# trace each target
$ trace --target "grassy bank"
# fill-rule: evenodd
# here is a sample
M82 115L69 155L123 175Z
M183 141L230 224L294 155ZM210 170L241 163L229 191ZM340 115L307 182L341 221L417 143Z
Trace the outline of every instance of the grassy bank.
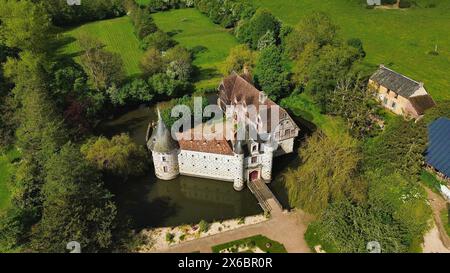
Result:
M139 42L134 33L134 28L129 17L125 16L123 17L107 20L92 22L67 31L63 34L67 39L68 43L62 49L62 54L67 54L75 58L81 54L77 38L83 35L88 35L99 40L106 45L105 49L109 51L119 53L121 56L124 63L125 70L128 76L135 76L140 74L139 63L144 52L139 47Z
M367 9L361 0L338 0L328 1L306 0L285 0L281 1L265 0L253 0L256 6L267 8L284 22L293 25L299 21L306 15L316 11L322 11L328 13L340 28L339 32L342 38L359 38L363 41L364 47L367 53L366 64L372 66L374 70L378 64L384 64L418 81L424 82L426 87L436 101L450 99L450 81L448 77L448 71L450 71L450 36L447 32L450 28L450 1L444 0L420 0L416 1L420 6L415 8L399 10ZM434 49L437 44L439 55L435 56L428 53ZM437 4L432 8L425 8L430 3Z
M249 247L250 248L257 247L266 253L287 253L286 249L285 249L284 245L276 241L271 240L263 235L258 235L250 237L241 239L218 245L212 247L213 253L218 253L222 250L228 249L232 252L237 252L238 247L240 246L245 248Z
M163 12L153 14L153 18L160 29L171 34L175 40L183 46L194 51L195 55L194 65L200 68L196 86L200 88L212 87L217 87L222 77L220 70L223 63L228 55L231 48L237 45L236 38L225 29L212 23L209 18L202 14L197 9L181 9Z

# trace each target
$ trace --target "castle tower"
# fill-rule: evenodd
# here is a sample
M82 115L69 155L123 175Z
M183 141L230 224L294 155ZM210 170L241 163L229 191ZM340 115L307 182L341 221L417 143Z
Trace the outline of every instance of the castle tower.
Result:
M234 146L234 151L237 169L236 172L233 186L236 191L240 191L243 190L245 184L244 183L244 150L242 146L243 145L242 140L237 140Z
M273 163L274 151L276 150L277 146L277 145L272 136L273 135L270 135L268 140L264 144L264 153L262 156L262 165L261 178L267 182L265 183L270 183L272 178L272 171Z
M154 129L151 137L147 137L147 145L148 149L152 151L152 155L155 169L155 173L158 178L164 180L171 180L175 178L179 175L179 170L178 159L179 147L177 142L171 137L171 133L166 127L162 119L159 109L158 110L158 124Z

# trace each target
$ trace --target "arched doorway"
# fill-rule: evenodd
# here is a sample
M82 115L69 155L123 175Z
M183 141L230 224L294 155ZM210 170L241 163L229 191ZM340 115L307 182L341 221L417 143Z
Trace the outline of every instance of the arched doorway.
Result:
M256 170L249 173L249 181L254 181L259 179L259 172Z

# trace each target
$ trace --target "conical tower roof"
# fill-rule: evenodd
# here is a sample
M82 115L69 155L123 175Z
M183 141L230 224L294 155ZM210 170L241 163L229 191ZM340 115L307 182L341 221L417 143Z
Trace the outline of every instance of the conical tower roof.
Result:
M158 113L158 121L157 125L154 129L151 137L147 140L147 145L150 150L159 153L168 153L179 148L178 144L172 137L170 132L165 125L160 112L159 107L157 111Z

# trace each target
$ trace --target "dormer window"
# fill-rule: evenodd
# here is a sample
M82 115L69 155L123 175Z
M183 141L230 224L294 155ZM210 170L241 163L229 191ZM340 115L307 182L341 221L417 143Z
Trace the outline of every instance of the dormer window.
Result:
M252 147L252 152L257 152L258 148L258 144L254 144Z
M267 98L267 96L264 92L260 92L259 97L259 101L262 105L263 104L266 102Z

